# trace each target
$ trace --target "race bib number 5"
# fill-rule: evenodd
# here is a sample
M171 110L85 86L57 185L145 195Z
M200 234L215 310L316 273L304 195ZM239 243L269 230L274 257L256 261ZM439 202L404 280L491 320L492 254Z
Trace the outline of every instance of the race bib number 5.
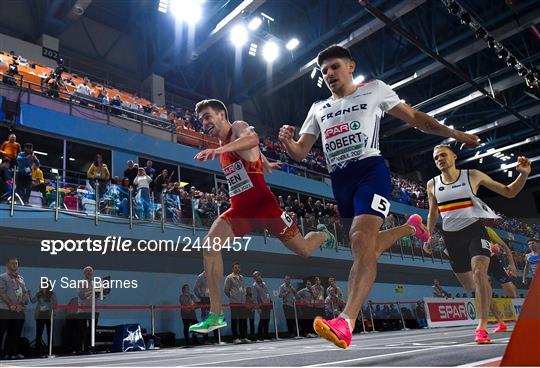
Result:
M371 208L376 211L382 214L386 217L388 215L390 208L390 202L385 198L377 194L374 194L373 199L371 204Z

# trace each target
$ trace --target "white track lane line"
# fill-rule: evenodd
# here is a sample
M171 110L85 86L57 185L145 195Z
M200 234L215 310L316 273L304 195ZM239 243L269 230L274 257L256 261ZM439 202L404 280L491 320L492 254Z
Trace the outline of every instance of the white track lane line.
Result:
M458 367L472 367L484 364L501 361L503 357L504 356L501 356L497 358L485 359L487 360L478 361L457 366Z
M372 359L379 357L407 354L411 353L431 350L435 350L444 348L464 346L478 346L474 343L463 343L465 344L460 344L441 346L418 349L401 352L392 353L381 355L377 355L341 361L318 364L315 365L311 364L307 365L307 367L312 366L322 366L342 363L352 361ZM301 355L306 353L304 352L293 352L295 353L277 354L272 355L237 359L233 359L221 361L211 361L203 363L191 364L187 364L184 366L201 366L210 365L210 366L224 363L237 362L243 361L250 360L281 357L295 355ZM463 335L460 337L468 336L471 334ZM384 346L380 346L381 349L384 349ZM338 348L333 350L343 350ZM349 351L354 351L357 349L352 349ZM457 335L452 337L458 337ZM448 338L453 338L449 336Z
M469 343L466 343L454 345L434 347L421 349L402 352L391 353L366 357L362 357L358 358L331 362L312 365L307 366L315 366L313 367L323 366L338 365L342 363L355 362L373 359L380 358L384 358L392 356L405 355L413 353L421 352L426 351L443 349L452 347L469 346L480 346L473 342ZM500 339L493 339L492 342L504 340L508 338L502 338Z

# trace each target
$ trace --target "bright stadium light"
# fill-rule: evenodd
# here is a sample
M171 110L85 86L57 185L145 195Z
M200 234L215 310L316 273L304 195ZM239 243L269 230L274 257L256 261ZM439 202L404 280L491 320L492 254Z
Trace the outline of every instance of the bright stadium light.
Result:
M259 28L262 23L262 19L259 17L255 17L249 22L248 27L249 30L253 31Z
M247 42L248 38L248 33L244 25L240 24L238 24L232 28L230 35L230 39L231 41L235 47L241 47Z
M268 41L264 46L262 51L263 57L268 63L271 63L277 59L279 55L279 50L278 46L275 42L271 41Z
M296 48L299 44L300 43L298 39L296 38L292 38L286 45L287 50L292 50Z
M365 76L361 75L360 75L353 79L354 84L358 84L363 82L365 80Z
M169 0L171 1L169 5L171 13L179 20L183 21L190 24L195 24L201 19L202 15L202 0Z

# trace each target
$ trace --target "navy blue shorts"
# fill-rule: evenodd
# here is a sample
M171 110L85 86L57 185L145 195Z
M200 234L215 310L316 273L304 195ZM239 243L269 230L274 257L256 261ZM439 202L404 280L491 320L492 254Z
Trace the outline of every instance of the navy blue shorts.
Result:
M331 174L333 192L337 203L340 216L345 225L350 225L354 217L365 214L374 215L385 219L390 209L391 185L391 175L383 157L379 156L375 156L352 162L342 169L337 170Z

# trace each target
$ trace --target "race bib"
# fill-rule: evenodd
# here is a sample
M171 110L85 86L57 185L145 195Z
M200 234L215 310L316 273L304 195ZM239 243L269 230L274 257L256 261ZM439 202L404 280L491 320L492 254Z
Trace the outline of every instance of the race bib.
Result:
M96 172L95 175L96 178L100 178L101 177L101 173L100 172Z
M25 167L25 169L24 169L26 173L31 173L31 169L29 167Z
M253 187L253 185L243 164L242 161L239 160L228 166L223 169L229 188L229 193L230 197L232 197L248 190Z
M387 217L390 209L390 202L385 198L377 194L374 194L371 206L372 209L382 214L386 217Z
M324 145L323 147L329 164L333 166L346 161L357 158L363 155L368 138L361 130L361 123L357 121L353 121L330 127L324 130Z

